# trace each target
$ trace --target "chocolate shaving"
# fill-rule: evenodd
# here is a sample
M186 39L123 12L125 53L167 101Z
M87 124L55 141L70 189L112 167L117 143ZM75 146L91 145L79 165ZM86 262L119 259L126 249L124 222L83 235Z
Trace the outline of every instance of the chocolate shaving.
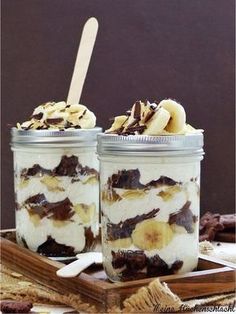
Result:
M65 120L62 118L49 118L44 121L48 124L56 125L59 124Z
M126 135L137 132L140 134L142 134L146 128L146 126L144 125L137 125L139 126L127 127L127 128L123 134L128 134Z
M141 110L141 105L140 101L136 101L134 107L134 112L133 116L135 120L136 118L139 122L140 118Z
M138 215L133 218L130 218L124 221L117 224L109 223L107 225L107 239L111 241L122 238L126 238L130 237L137 224L142 221L145 220L149 219L154 218L159 211L159 209L153 209L152 211L146 214Z
M38 247L37 252L37 253L51 257L63 257L74 256L75 254L74 249L73 247L62 244L57 243L51 236L48 236L46 241Z
M190 207L191 203L190 201L187 201L180 210L176 213L170 214L169 219L169 223L170 225L175 223L176 224L185 228L188 233L193 233L194 231L194 223L195 223L197 218L193 214L189 207Z
M32 115L31 118L37 120L41 120L43 116L43 114L41 111L40 113Z
M87 110L88 109L85 109L80 117L78 118L79 120L82 119L85 114L86 114Z
M21 237L21 241L22 241L24 247L28 249L29 249L29 248L26 241L24 237Z
M147 123L150 119L151 121L151 119L155 113L155 112L156 111L152 110L148 112L145 118L144 123Z

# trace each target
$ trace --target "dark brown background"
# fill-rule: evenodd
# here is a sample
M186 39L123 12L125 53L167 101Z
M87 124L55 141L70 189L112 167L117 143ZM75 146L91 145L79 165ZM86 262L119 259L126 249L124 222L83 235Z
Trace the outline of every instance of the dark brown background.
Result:
M205 129L205 159L202 165L202 191L201 210L209 209L215 211L230 212L234 210L234 39L234 0L126 0L120 1L98 0L2 0L2 219L2 227L14 227L14 203L12 163L12 156L9 146L9 126L26 119L36 105L49 100L62 100L66 98L76 55L82 27L88 17L93 16L98 18L100 27L94 52L82 95L82 103L89 106L97 115L99 125L107 128L109 117L119 114L131 106L136 99L160 100L166 97L171 97L180 101L186 108L188 120L192 125Z

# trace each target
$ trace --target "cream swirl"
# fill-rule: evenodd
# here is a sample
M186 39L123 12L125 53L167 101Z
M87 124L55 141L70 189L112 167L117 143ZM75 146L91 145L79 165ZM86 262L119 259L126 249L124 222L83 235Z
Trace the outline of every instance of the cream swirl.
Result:
M110 129L106 130L106 133L109 133L121 135L136 135L140 134L153 136L158 135L185 134L192 133L198 133L203 131L194 128L190 125L186 123L186 114L183 106L175 101L170 99L165 99L167 100L162 100L159 104L153 103L148 102L150 101L141 102L143 101L136 101L131 110L127 111L125 115L115 117L114 121Z
M26 130L33 129L39 130L42 129L57 129L61 130L66 129L79 129L77 128L87 129L94 128L96 124L96 116L86 106L79 104L74 104L70 105L63 101L59 102L49 102L42 104L35 108L29 120L22 123L23 124L17 123L17 128Z

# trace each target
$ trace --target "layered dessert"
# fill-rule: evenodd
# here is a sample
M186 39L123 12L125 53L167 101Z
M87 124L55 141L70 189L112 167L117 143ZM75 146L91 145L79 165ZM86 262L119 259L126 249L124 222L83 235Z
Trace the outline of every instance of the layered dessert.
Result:
M96 117L87 107L78 104L68 105L64 102L48 102L37 107L28 121L18 124L15 133L19 131L26 136L41 132L43 132L40 143L36 143L31 147L27 142L23 145L15 144L13 139L15 179L16 211L16 230L18 242L26 247L43 255L61 257L74 256L76 253L94 249L97 243L99 232L99 207L98 162L95 152L95 144L81 147L76 144L76 137L73 144L68 144L65 139L67 135L82 129L94 129L96 122ZM54 131L60 134L54 137L54 144L44 145L43 138ZM64 136L64 142L60 143L60 135Z
M103 251L104 257L104 267L109 278L113 281L120 281L135 280L141 278L189 272L197 267L200 176L200 162L190 156L179 156L175 152L169 155L163 151L158 155L152 154L140 155L140 149L137 148L137 153L124 154L121 147L118 156L111 156L109 151L101 157L101 195ZM181 140L190 134L199 134L203 130L197 130L190 125L186 123L186 114L183 106L173 100L168 99L161 101L160 104L138 101L123 115L116 117L110 129L106 130L107 138L111 137L114 142L121 137L128 146L134 139L140 137L144 148L146 141L150 144L157 136L161 144L162 137L181 136Z

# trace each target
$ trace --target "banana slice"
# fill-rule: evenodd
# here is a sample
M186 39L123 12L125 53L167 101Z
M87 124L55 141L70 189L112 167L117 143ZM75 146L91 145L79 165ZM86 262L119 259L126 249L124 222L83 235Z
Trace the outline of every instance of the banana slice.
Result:
M164 247L169 244L173 237L173 232L169 224L164 222L160 222L153 219L149 219L149 220L142 221L141 223L137 224L135 229L134 230L131 235L134 245L143 250L147 250L149 251L155 249L160 249Z
M92 205L87 205L82 203L74 206L74 208L76 212L79 216L83 223L86 223L84 224L91 222L94 216L96 207L94 203L90 204Z
M166 99L161 101L158 106L160 108L162 108L168 111L170 115L170 118L168 123L165 128L165 130L172 133L176 133L181 131L185 126L186 122L186 114L184 109L182 105L179 104L175 101L170 99Z
M47 186L48 191L56 192L65 191L65 189L64 188L60 186L61 180L58 179L58 178L51 176L46 175L39 181L43 184Z
M114 248L129 248L132 244L132 239L130 238L122 238L124 239L119 239L112 241L108 241L108 244Z
M147 127L144 131L143 134L148 135L157 135L162 133L164 129L167 125L171 117L169 112L163 108L160 107L155 113L148 123L147 122Z
M115 119L110 129L106 130L106 132L112 132L118 129L124 124L126 120L128 120L126 115L123 115L115 117Z
M133 199L142 198L146 196L147 194L145 190L140 190L136 189L138 190L128 190L124 192L121 196L123 198L129 199Z

